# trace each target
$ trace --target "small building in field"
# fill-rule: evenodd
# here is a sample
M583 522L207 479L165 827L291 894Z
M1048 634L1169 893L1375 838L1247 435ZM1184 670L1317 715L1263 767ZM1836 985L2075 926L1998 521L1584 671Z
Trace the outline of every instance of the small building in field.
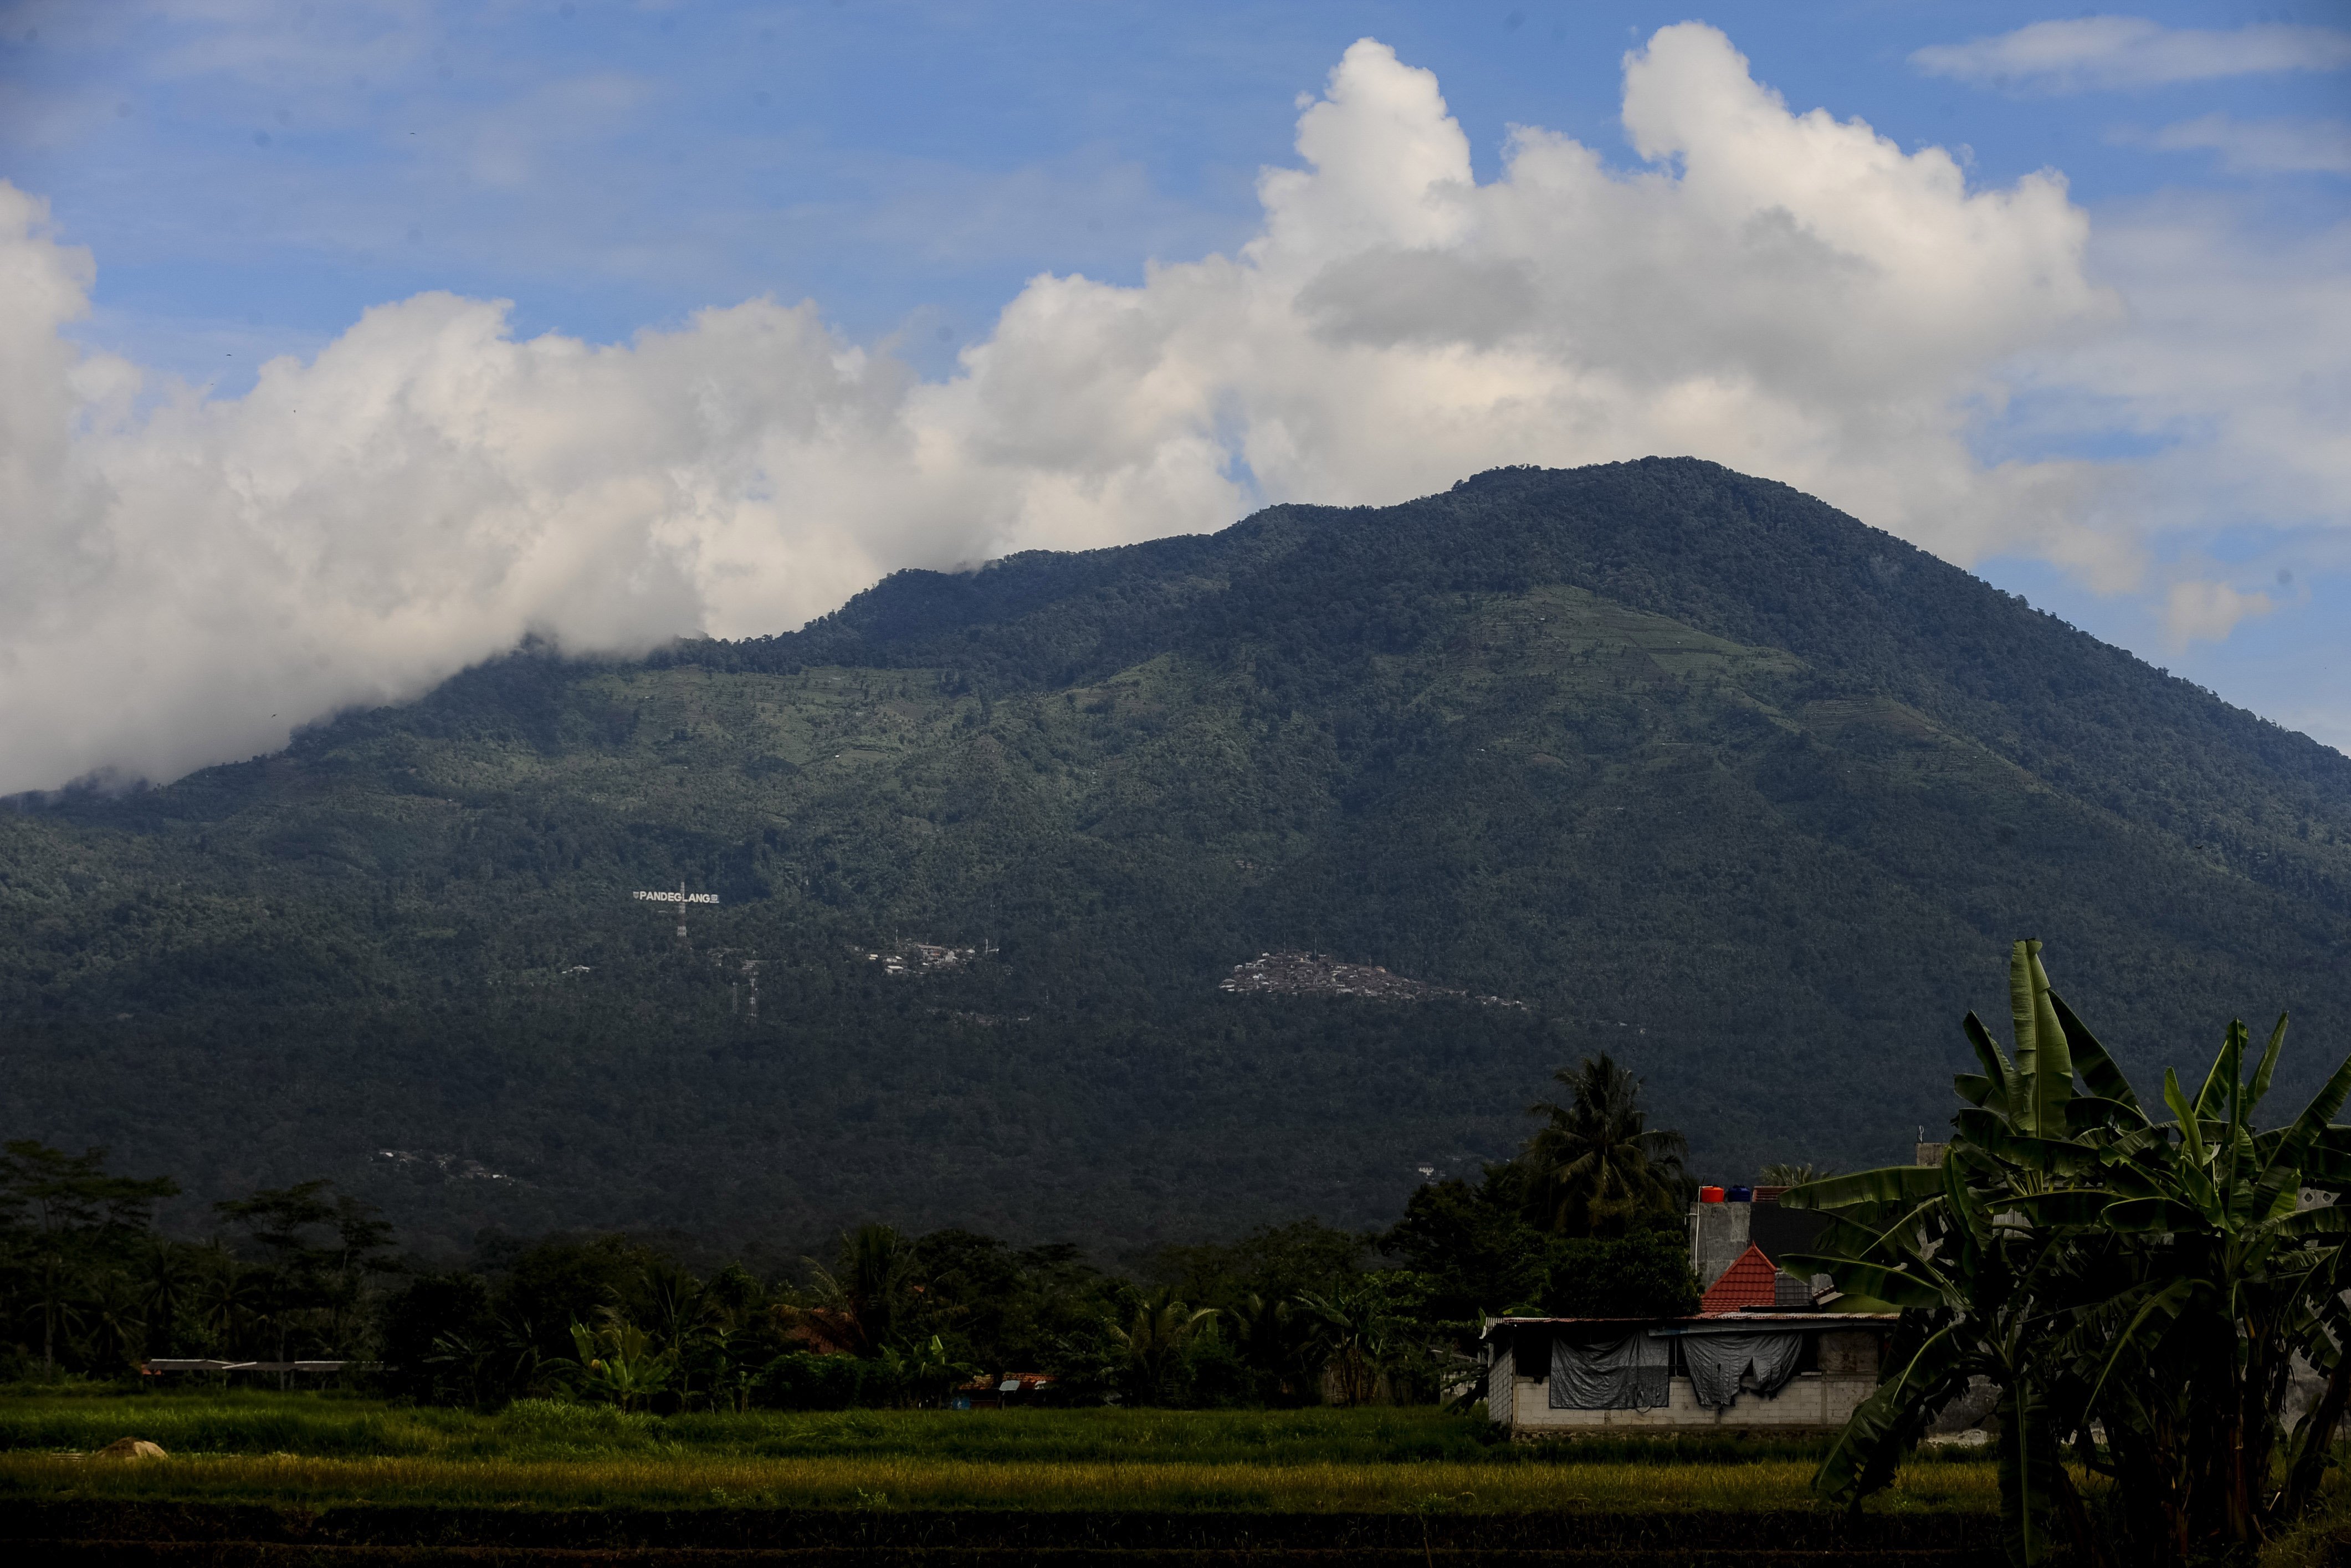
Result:
M1766 1307L1662 1319L1505 1318L1489 1322L1488 1412L1513 1439L1607 1432L1692 1430L1810 1433L1838 1429L1877 1385L1884 1344L1896 1315L1842 1313Z
M956 1386L950 1395L949 1407L957 1410L1014 1407L1048 1402L1056 1379L1052 1375L1039 1373L1009 1373L998 1376L984 1376Z
M1689 1229L1692 1267L1703 1293L1697 1313L1673 1318L1507 1317L1489 1320L1486 1333L1489 1417L1514 1438L1630 1431L1831 1432L1840 1427L1876 1387L1886 1344L1899 1314L1835 1312L1826 1278L1785 1272L1778 1260L1809 1249L1822 1222L1816 1214L1778 1208L1779 1188L1707 1187L1692 1208Z

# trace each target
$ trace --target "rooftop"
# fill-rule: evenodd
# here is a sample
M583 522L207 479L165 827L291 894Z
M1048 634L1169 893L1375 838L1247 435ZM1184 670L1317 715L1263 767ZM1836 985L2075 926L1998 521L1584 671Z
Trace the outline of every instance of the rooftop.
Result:
M1767 1325L1807 1328L1873 1325L1896 1322L1900 1313L1893 1312L1878 1312L1742 1309L1735 1312L1697 1314L1684 1317L1554 1317L1516 1316L1488 1319L1488 1328L1549 1327L1628 1328L1645 1326L1674 1332L1702 1331L1750 1332Z
M1734 1312L1749 1306L1771 1307L1776 1301L1777 1267L1760 1247L1751 1243L1706 1291L1700 1303L1701 1315Z

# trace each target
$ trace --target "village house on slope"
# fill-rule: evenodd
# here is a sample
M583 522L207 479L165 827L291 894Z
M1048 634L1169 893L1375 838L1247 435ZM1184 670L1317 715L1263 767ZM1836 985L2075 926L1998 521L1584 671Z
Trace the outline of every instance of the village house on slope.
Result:
M1835 1430L1876 1388L1884 1346L1896 1315L1822 1312L1826 1278L1799 1278L1778 1268L1781 1257L1808 1249L1822 1222L1818 1215L1780 1208L1781 1187L1703 1187L1690 1215L1691 1262L1705 1294L1696 1315L1669 1318L1500 1318L1489 1322L1488 1415L1514 1439L1623 1430L1747 1430L1788 1433Z

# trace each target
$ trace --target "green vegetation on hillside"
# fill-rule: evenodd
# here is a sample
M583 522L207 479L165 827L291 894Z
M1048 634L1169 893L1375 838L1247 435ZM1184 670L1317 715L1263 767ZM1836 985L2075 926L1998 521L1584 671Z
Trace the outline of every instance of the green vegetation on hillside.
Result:
M2069 968L2130 1065L2150 1061L2190 997L2281 1001L2322 1029L2351 1019L2351 761L2214 700L1794 491L1692 462L1651 462L1565 473L1501 472L1396 508L1277 508L1212 537L893 578L802 632L596 664L530 649L462 675L413 705L341 716L278 754L121 797L71 793L0 815L0 1037L10 1134L137 1151L204 1200L325 1174L456 1259L478 1233L622 1223L796 1253L866 1218L1137 1250L1311 1214L1343 1228L1384 1222L1428 1172L1468 1180L1520 1139L1518 1086L1602 1049L1638 1071L1702 1176L1772 1160L1881 1161L1945 1113L1921 1086L1955 1061L1932 1019L1980 1001L1977 977L2015 930L2066 930ZM1325 953L1520 1007L1219 993L1233 964L1286 949ZM894 975L877 955L919 941L976 949L969 963ZM684 883L725 901L675 921L628 894ZM1831 1091L1806 1066L1824 1051L1851 1065Z
M367 1205L318 1179L215 1203L216 1234L202 1243L157 1233L151 1212L176 1184L110 1174L100 1150L76 1156L26 1140L0 1152L0 1379L127 1376L153 1358L234 1362L366 1364L334 1376L429 1404L485 1408L549 1398L611 1406L623 1414L931 1406L993 1394L1005 1377L1044 1374L1023 1401L1061 1406L1295 1407L1468 1402L1479 1388L1479 1337L1491 1312L1681 1313L1698 1299L1678 1217L1689 1189L1659 1168L1635 1201L1596 1206L1573 1195L1607 1186L1562 1129L1647 1139L1637 1084L1604 1057L1557 1075L1575 1091L1515 1160L1489 1166L1476 1187L1457 1179L1423 1186L1387 1236L1355 1235L1305 1219L1224 1243L1161 1247L1133 1274L1106 1273L1069 1243L1021 1249L960 1228L911 1238L876 1222L843 1233L831 1258L776 1272L730 1259L705 1278L661 1248L621 1236L486 1237L462 1270L437 1269L395 1251L393 1230Z

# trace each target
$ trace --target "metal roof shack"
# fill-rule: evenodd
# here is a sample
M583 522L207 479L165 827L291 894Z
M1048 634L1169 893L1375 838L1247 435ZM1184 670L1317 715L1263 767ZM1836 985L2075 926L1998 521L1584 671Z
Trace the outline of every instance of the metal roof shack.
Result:
M1690 1264L1702 1298L1698 1312L1684 1317L1504 1317L1489 1320L1486 1333L1489 1416L1515 1438L1630 1429L1830 1432L1838 1429L1876 1387L1885 1344L1900 1314L1835 1311L1836 1293L1826 1275L1792 1272L1782 1264L1813 1251L1827 1219L1822 1213L1782 1207L1785 1186L1700 1185L1687 1218Z
M1513 1439L1633 1430L1810 1434L1838 1429L1876 1386L1884 1343L1899 1316L1758 1305L1678 1317L1508 1317L1489 1320L1487 1328L1489 1416Z
M1018 1373L975 1379L953 1390L949 1405L954 1409L1000 1408L1042 1403L1047 1393L1058 1380L1051 1375L1038 1373Z
M337 1374L348 1369L381 1370L383 1364L340 1360L246 1361L203 1358L152 1358L141 1363L140 1371L146 1376L176 1372L227 1373L232 1372Z

